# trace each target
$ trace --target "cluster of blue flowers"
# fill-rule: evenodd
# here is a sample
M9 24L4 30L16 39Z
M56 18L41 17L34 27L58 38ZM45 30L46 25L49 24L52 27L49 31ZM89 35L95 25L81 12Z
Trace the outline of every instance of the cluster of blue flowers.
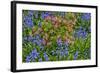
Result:
M32 28L33 26L33 22L31 17L27 16L24 17L24 22L27 27Z
M34 36L32 42L32 43L37 45L40 46L42 45L42 39L39 34L38 34Z
M24 38L24 41L32 42L34 44L39 46L43 45L40 43L42 43L42 39L38 33L37 35L33 36L28 36Z
M52 13L50 12L42 12L41 15L42 20L43 19L47 17L48 16L52 15Z
M79 30L76 31L74 35L75 36L79 38L84 38L82 39L86 38L88 33L86 31L86 29L85 29L81 27L80 26Z
M44 56L44 58L47 62L49 59L49 58L47 54L48 53L43 52L45 53L43 54Z
M24 16L23 21L25 26L31 28L34 26L33 17L33 11L28 11L28 14L26 15L22 15Z
M42 40L43 41L39 34L35 35L34 37L30 36L28 36L28 37L23 40L25 40L29 42L31 41L32 43L40 47L40 50L43 51L44 47L42 44ZM39 56L39 52L37 52L36 48L34 49L33 50L26 58L26 62L34 62L38 57L38 61L41 62L42 60L43 59ZM48 61L49 59L49 58L46 52L43 53L44 57L44 60Z
M61 58L68 56L68 44L67 43L62 43L61 40L59 40L57 42L58 47L57 46L56 49L51 51L51 54L52 56L56 55L56 56L60 60ZM38 59L39 62L42 62L44 60L39 56L40 53L38 52L37 51L35 47L32 52L26 57L26 62L35 62L36 59ZM44 50L43 57L45 61L49 61L49 57L48 54ZM36 36L35 38L39 39L39 36ZM29 39L29 40L32 40L32 39ZM39 44L38 44L39 45ZM43 46L42 46L43 47ZM42 48L43 49L43 48ZM42 50L41 51L42 51Z
M59 39L57 40L57 44L58 48L57 46L56 51L57 57L58 55L60 59L64 57L68 56L68 43L66 41L65 43L61 41L63 40Z
M69 45L67 41L64 43L63 43L61 39L58 39L57 42L58 47L56 49L56 53L59 57L60 59L64 57L67 57L68 55L68 45ZM78 50L74 53L73 58L75 60L77 60L78 59L79 51ZM53 54L55 54L54 51Z
M38 52L37 52L36 48L34 48L31 53L27 56L26 57L26 62L35 62L37 59L40 63L41 62L44 60L40 57L40 53ZM49 58L46 52L44 52L43 55L45 61L49 61Z
M34 11L30 10L29 12L28 10L28 16L32 17L34 15Z
M26 62L34 62L36 58L37 59L39 57L39 53L37 51L35 47L32 52L26 57Z
M85 13L83 14L82 15L82 19L85 20L89 20L91 17L91 13Z

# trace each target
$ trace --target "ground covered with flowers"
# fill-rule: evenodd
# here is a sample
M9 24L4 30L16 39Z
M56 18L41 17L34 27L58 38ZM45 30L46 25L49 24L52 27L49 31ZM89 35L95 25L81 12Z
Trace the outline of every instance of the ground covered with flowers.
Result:
M71 12L59 12L43 11L25 10L23 10L22 13L22 18L23 22L22 27L22 61L27 63L31 62L35 62L52 61L56 61L79 60L86 60L91 58L91 14L89 13L81 13L75 12L77 13Z

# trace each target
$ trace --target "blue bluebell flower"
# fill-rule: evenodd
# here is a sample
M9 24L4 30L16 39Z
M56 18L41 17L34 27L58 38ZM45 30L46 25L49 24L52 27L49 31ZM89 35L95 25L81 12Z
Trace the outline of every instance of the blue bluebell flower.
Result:
M62 46L62 44L63 44L61 39L59 39L61 38L57 39L57 42L58 46Z
M87 36L87 32L85 31L79 31L78 35L83 38L85 38Z
M50 15L50 14L42 12L41 15L42 20L43 19L48 16Z
M34 11L30 10L28 12L28 16L32 17L34 13Z
M74 35L79 38L86 38L88 33L87 33L85 29L81 28L77 31L76 31Z
M37 40L36 45L41 46L42 43L38 41Z
M43 15L46 17L50 15L47 13Z
M40 39L40 35L38 34L36 34L35 37L36 39Z
M36 40L36 39L31 42L36 45L41 46L41 42L38 41L40 40Z
M35 39L33 39L32 42L34 44L38 41Z
M78 53L80 52L76 51L76 53L74 55L74 59L75 61L78 57Z
M49 59L49 58L47 54L45 52L44 54L44 58L47 62Z
M32 17L26 16L24 16L24 23L27 27L32 28L34 24L33 25Z
M35 58L36 60L39 56L39 53L37 51L35 47L30 54L26 57L26 62L35 61Z
M64 50L60 50L60 56L63 57L65 55Z
M36 49L35 47L34 49L31 53L30 56L31 54L32 58L36 58L35 59L39 56L39 54Z
M82 19L85 20L89 20L91 17L91 13L83 13L82 15Z
M29 56L26 57L26 62L31 62L31 57Z
M23 42L26 41L30 42L34 39L33 38L32 36L27 36L23 38Z
M38 58L40 59L37 61L42 62L42 58Z
M65 55L67 56L68 54L68 49L66 47L64 50Z
M47 12L48 15L52 15L52 12Z
M37 34L33 37L32 43L37 45L40 46L42 45L43 39L39 36L41 35Z
M28 36L28 41L32 41L33 39L33 37L32 36Z
M45 17L44 16L44 12L41 13L41 18L44 19Z
M36 40L35 44L36 42L36 45L41 46L42 45L42 41L43 40L40 39Z

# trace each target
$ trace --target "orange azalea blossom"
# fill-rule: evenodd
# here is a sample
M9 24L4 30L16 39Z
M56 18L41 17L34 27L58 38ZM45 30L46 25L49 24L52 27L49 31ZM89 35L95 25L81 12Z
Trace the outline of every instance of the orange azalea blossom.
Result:
M64 41L69 41L67 42L71 44L74 43L75 38L67 33L66 33L64 37ZM65 38L65 36L66 36L66 37Z
M59 26L60 28L60 26L63 22L64 27L65 25L66 31L71 32L73 32L74 29L73 29L76 22L76 19L74 14L72 14L72 19L69 20L65 18L63 18L56 16L49 16L44 19L47 21L51 21L54 27L54 30L56 27L56 30ZM73 43L74 41L74 39L71 35L70 37L68 33L64 35L63 38L64 41L68 41L68 43ZM45 42L46 44L50 44L49 41L49 37L47 33L44 35ZM61 35L57 35L57 38L61 38ZM47 22L46 21L46 23L47 23Z

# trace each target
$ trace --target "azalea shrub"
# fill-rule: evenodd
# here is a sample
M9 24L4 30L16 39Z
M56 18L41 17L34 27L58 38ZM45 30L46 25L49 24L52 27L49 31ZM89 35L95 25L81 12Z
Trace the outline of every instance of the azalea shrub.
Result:
M55 11L57 12L51 11L42 11L26 10L22 10L22 45L22 61L27 63L34 62L54 61L60 61L77 60L86 60L91 59L91 13L72 12L61 12Z

